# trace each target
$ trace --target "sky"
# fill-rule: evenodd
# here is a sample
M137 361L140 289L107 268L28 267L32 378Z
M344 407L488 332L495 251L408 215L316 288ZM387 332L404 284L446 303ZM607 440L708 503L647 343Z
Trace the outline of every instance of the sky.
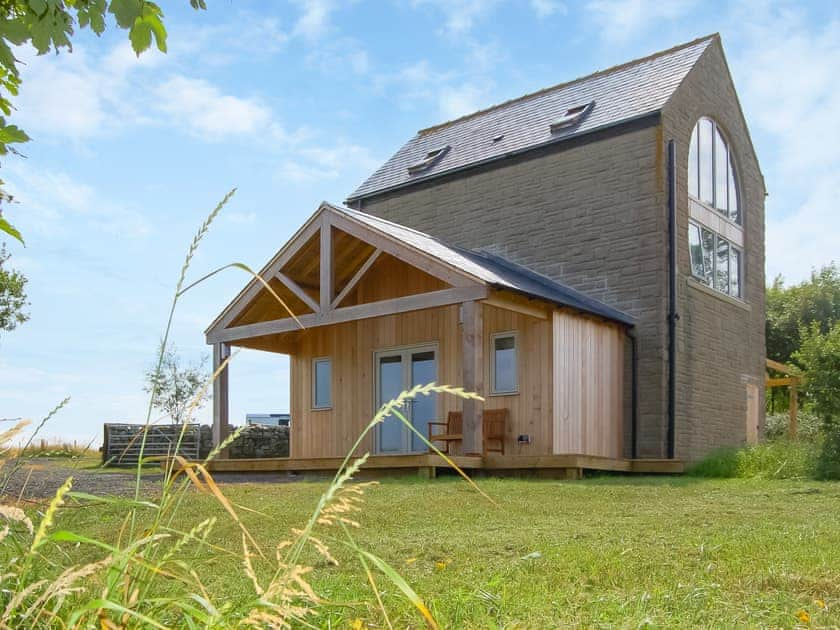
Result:
M208 11L194 12L186 0L161 2L169 35L169 53L149 52L136 59L123 32L113 28L100 38L81 30L71 54L40 56L21 49L23 85L12 119L34 139L22 148L26 158L4 157L0 174L17 201L4 215L24 233L27 247L9 242L13 265L29 277L30 322L0 337L0 418L40 418L67 395L72 400L48 424L43 435L97 444L103 422L144 422L147 402L142 375L153 363L185 252L203 219L230 188L239 190L202 242L187 276L190 280L231 261L260 268L324 200L340 202L420 128L719 31L768 187L767 208L767 282L778 274L795 283L840 255L840 3L660 0L409 0L207 1ZM288 360L278 355L243 350L231 365L231 419L240 423L246 412L288 411ZM193 288L178 304L172 340L187 363L209 355L202 332L249 278L233 269ZM209 406L197 418L209 422Z

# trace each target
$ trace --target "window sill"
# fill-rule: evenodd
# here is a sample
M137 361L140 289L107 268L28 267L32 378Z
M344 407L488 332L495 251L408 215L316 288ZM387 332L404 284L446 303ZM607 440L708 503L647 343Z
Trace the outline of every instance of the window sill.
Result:
M747 312L751 312L751 305L740 299L727 295L705 285L692 277L688 277L686 280L686 284L690 287L716 298L726 303L730 304Z
M516 391L504 392L493 392L489 394L488 393L488 397L496 397L515 396L519 395L519 391L517 389Z

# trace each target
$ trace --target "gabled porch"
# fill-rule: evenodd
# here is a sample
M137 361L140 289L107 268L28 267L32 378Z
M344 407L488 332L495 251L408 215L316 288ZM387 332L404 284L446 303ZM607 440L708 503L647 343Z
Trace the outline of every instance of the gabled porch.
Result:
M451 452L468 468L591 468L632 470L633 463L624 459L625 396L623 383L625 330L633 324L627 315L509 261L487 253L462 250L415 231L365 214L324 203L260 273L271 289L256 280L249 283L205 332L214 349L214 367L220 367L234 345L291 356L291 457L287 460L254 460L218 461L213 468L288 470L328 469L347 453L379 406L411 386L435 381L484 395L484 402L439 395L420 398L405 410L416 429L426 436L429 423L445 421L451 411L461 412L463 437ZM395 419L390 417L358 449L372 454L368 468L436 468L439 464L422 442ZM213 439L218 445L229 433L228 366L214 384ZM485 454L482 415L485 409L504 410L504 454Z

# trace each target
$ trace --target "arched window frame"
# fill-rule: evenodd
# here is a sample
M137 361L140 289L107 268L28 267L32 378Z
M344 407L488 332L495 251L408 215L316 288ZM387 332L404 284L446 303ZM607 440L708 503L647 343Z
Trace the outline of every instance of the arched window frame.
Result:
M698 119L691 133L687 171L688 191L690 214L688 239L691 274L695 280L719 292L741 300L744 294L743 205L738 182L737 158L733 159L731 146L724 132L712 118L705 116Z
M731 145L728 141L726 135L714 119L704 116L698 120L692 131L689 147L688 174L688 191L691 198L707 207L716 211L738 225L742 224L742 209L737 170L731 155Z

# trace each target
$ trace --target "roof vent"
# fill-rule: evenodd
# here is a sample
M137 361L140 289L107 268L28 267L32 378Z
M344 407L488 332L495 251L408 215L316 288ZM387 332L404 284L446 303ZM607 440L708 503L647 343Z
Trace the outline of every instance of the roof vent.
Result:
M412 175L426 171L446 155L446 154L450 149L450 145L445 145L430 151L429 151L423 159L411 165L407 169L409 174Z
M580 123L591 110L596 102L592 101L588 103L568 109L561 117L550 123L550 130L552 133L572 127Z

